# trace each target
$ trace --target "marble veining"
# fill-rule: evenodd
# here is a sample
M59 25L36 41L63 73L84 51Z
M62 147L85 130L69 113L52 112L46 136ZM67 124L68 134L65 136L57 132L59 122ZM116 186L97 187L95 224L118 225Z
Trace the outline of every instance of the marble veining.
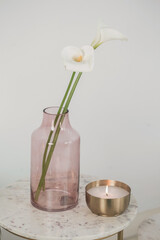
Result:
M92 213L88 208L85 201L85 187L88 183L92 181L97 180L97 178L91 176L83 175L82 174L80 184L80 192L79 201L78 205L74 208L70 210L59 212L47 212L39 210L33 207L30 202L30 185L28 180L22 180L18 181L11 185L1 190L0 191L0 226L4 228L9 231L24 237L32 239L47 240L80 240L84 239L91 240L111 235L126 228L134 218L137 212L137 204L135 198L131 196L130 204L127 210L122 214L116 217L104 217L98 216Z
M140 226L139 225L138 234L138 240L159 240L160 238L160 213L158 214L156 214L142 222Z

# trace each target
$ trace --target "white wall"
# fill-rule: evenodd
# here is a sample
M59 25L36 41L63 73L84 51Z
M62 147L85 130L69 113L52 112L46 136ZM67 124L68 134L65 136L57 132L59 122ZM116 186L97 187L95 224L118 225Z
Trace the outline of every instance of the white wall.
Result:
M160 44L160 0L135 0L131 1L125 0L82 0L78 1L72 0L33 0L0 0L0 111L0 188L17 179L29 176L30 156L30 140L31 132L40 125L43 108L60 103L70 77L70 73L64 70L60 53L63 47L70 45L80 46L91 43L94 37L98 20L102 19L110 27L116 28L128 37L129 42L112 41L100 47L96 52L94 70L90 73L83 74L82 78L70 106L70 117L72 125L78 130L81 136L81 172L99 176L106 179L110 178L124 181L130 185L138 201L140 211L160 206L160 191L157 185L160 181L160 165L159 161L160 153L160 96L159 92L160 84L159 62Z

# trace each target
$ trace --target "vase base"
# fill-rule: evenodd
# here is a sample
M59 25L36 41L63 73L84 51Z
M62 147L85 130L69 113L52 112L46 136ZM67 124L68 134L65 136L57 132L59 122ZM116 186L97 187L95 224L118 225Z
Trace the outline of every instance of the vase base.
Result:
M38 201L34 201L33 195L32 194L31 200L31 204L35 207L41 210L51 212L58 212L68 210L75 207L78 203L78 198L76 202L75 199L72 195L67 192L62 190L52 189L47 189L43 192L42 190L41 192Z
M78 202L77 200L77 203L73 205L66 208L60 209L52 209L44 208L35 203L36 202L31 201L31 204L36 208L43 211L52 212L59 212L69 210L77 206Z

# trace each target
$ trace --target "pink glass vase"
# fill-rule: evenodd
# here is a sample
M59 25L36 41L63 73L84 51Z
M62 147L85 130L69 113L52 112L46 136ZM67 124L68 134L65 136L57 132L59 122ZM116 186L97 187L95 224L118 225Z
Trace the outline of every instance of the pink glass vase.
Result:
M60 127L61 128L55 148L52 155L51 159L45 178L45 187L41 189L38 199L39 200L35 199L35 196L42 173L42 165L44 152L49 134L52 128L58 109L57 107L50 107L43 110L43 120L41 126L32 133L31 142L31 202L33 206L39 209L47 211L61 211L69 209L74 207L78 204L79 186L80 157L80 137L78 133L71 127L69 120L69 112L65 113L65 116L63 122ZM55 130L54 129L52 139L53 139Z

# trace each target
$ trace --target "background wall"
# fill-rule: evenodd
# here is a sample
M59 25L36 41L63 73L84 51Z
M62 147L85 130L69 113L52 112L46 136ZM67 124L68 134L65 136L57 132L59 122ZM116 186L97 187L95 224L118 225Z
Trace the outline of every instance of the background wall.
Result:
M45 107L59 104L67 86L71 73L64 70L61 55L61 50L68 45L80 46L91 43L95 35L98 20L101 19L110 27L117 29L128 37L128 42L113 41L105 44L96 50L95 57L95 66L93 72L83 74L73 100L70 106L70 119L72 124L79 132L81 136L81 172L98 176L105 179L109 178L123 181L129 184L138 201L140 211L160 206L160 192L157 184L160 180L160 165L159 161L160 153L160 96L159 92L160 84L159 59L160 43L160 0L135 0L131 1L125 0L83 0L79 1L71 0L31 0L13 0L0 0L0 108L1 112L0 123L0 188L20 178L29 177L30 163L30 138L32 131L40 125L42 117L42 111Z

